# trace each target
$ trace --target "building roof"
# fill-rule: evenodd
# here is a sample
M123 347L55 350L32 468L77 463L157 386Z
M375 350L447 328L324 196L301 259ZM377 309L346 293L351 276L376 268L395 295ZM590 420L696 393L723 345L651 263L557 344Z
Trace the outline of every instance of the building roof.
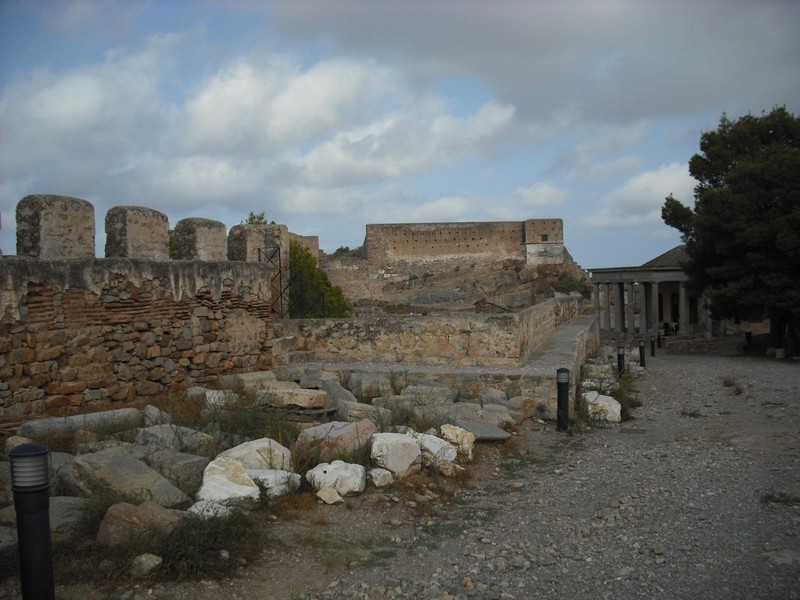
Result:
M669 267L680 268L681 263L686 261L688 258L685 245L680 245L643 264L642 267L649 268L660 268Z

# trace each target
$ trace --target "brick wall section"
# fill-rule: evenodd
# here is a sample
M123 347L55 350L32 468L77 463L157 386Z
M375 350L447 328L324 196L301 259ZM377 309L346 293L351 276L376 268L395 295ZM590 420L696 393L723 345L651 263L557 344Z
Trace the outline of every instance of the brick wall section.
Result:
M95 407L138 400L214 381L219 374L269 369L272 364L272 333L270 311L269 274L267 267L258 263L181 261L165 262L122 259L102 259L54 261L7 257L0 259L0 420L8 421L46 412L52 414L73 413Z
M551 299L519 313L430 315L426 317L404 316L382 316L348 319L275 320L276 362L287 364L296 352L305 353L308 359L315 361L339 362L392 363L418 365L474 366L516 368L525 364L532 351L544 341L557 326L580 314L583 300L579 297Z

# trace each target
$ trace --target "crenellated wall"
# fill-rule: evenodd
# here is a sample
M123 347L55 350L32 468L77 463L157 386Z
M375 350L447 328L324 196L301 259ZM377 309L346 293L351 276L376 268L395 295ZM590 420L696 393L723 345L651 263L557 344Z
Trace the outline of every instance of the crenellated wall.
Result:
M98 259L86 254L94 249L94 231L86 232L86 222L94 224L93 207L87 201L59 196L33 196L20 201L17 212L19 256L0 257L0 421L16 420L40 413L73 413L110 404L138 401L215 380L219 374L263 370L272 366L270 267L265 263L221 260L157 260L169 247L167 219L155 210L138 207L117 207L108 211L106 251L115 258ZM225 228L204 219L190 219L181 222L181 232L174 241L185 255L219 257L220 248L226 248ZM81 234L72 238L73 228Z

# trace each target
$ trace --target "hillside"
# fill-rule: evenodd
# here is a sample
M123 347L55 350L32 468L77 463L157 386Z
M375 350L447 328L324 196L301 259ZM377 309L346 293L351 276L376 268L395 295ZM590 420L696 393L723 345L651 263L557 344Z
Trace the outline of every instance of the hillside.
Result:
M518 310L559 293L581 292L588 296L590 290L587 274L565 250L565 261L562 265L530 266L521 261L507 260L491 264L458 265L454 267L445 262L410 263L399 267L383 268L368 265L360 248L352 251L340 251L332 255L322 255L321 265L334 285L338 285L354 303L357 315L379 312L394 313L412 313L463 310Z

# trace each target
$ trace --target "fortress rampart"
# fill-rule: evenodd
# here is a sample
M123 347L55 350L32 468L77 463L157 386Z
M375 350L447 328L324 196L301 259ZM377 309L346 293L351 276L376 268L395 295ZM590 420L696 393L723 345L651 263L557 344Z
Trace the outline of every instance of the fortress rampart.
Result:
M367 225L364 245L368 262L375 266L389 267L405 263L442 263L446 264L489 263L501 262L509 259L538 265L563 263L564 259L563 223L561 219L532 219L519 222L477 222L405 224L377 224Z
M140 400L215 380L219 374L263 370L272 365L272 343L270 266L251 257L281 237L280 226L242 225L234 227L228 240L223 223L201 219L185 219L176 225L172 241L175 260L169 260L170 235L166 215L144 207L114 207L106 214L106 259L95 259L94 208L88 201L61 196L29 196L20 201L17 208L17 256L0 257L0 421L10 421L45 412L75 413L110 403Z

